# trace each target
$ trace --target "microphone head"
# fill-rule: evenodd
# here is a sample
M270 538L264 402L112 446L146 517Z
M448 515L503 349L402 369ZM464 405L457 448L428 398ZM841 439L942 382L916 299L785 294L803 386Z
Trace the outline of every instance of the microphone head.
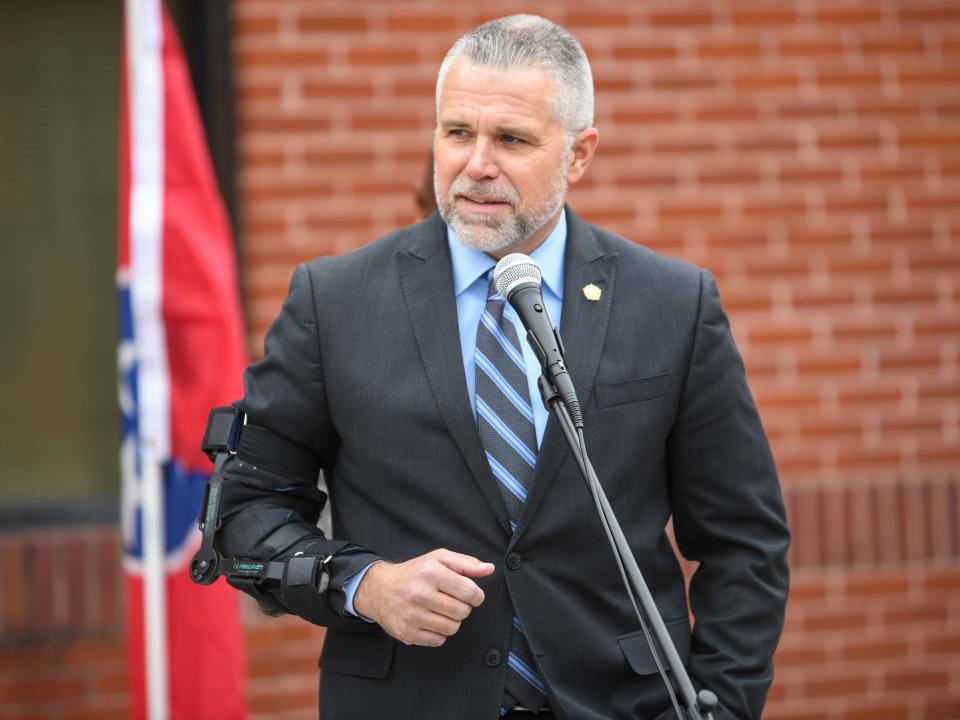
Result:
M528 256L522 253L512 253L502 258L497 264L494 271L494 281L497 291L509 299L511 292L521 285L534 284L539 288L541 284L541 272L539 266Z

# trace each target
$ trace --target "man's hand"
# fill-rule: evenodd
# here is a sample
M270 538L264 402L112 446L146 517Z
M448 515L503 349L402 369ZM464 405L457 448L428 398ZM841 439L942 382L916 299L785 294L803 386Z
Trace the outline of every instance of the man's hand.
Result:
M406 644L438 647L459 630L461 622L484 601L484 593L472 579L490 575L495 569L493 564L483 562L473 557L443 549L439 549L402 563L396 564L380 562L370 567L364 576L354 597L354 609L360 614L377 622L388 634Z

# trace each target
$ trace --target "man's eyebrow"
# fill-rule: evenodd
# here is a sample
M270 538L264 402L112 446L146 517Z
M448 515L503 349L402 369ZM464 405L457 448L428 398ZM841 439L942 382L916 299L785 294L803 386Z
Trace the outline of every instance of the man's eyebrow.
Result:
M535 132L528 129L517 126L509 125L499 125L495 129L497 135L509 135L528 140L534 140L538 137ZM469 129L473 126L465 120L454 118L449 118L440 121L440 127L444 129Z
M497 126L496 131L497 135L509 135L528 140L535 140L537 137L536 133L524 128L513 126Z

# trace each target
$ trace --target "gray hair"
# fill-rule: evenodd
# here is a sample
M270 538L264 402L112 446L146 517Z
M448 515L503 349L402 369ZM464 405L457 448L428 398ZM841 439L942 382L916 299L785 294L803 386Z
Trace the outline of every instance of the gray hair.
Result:
M455 59L461 56L480 65L504 70L516 68L541 67L551 75L554 81L552 107L554 115L570 137L593 125L594 97L592 73L588 59L580 43L562 27L539 16L518 14L489 21L458 39L450 49L440 67L436 88L436 108L439 117L441 94L445 78Z

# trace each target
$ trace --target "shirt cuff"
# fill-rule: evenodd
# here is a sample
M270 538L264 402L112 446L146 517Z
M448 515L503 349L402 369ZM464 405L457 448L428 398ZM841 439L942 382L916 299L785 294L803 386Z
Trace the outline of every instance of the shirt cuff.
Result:
M374 621L361 615L354 610L353 601L356 592L366 572L374 565L383 560L377 560L367 565L342 584L342 589L345 597L344 612L349 615L359 617L369 623L373 623Z

